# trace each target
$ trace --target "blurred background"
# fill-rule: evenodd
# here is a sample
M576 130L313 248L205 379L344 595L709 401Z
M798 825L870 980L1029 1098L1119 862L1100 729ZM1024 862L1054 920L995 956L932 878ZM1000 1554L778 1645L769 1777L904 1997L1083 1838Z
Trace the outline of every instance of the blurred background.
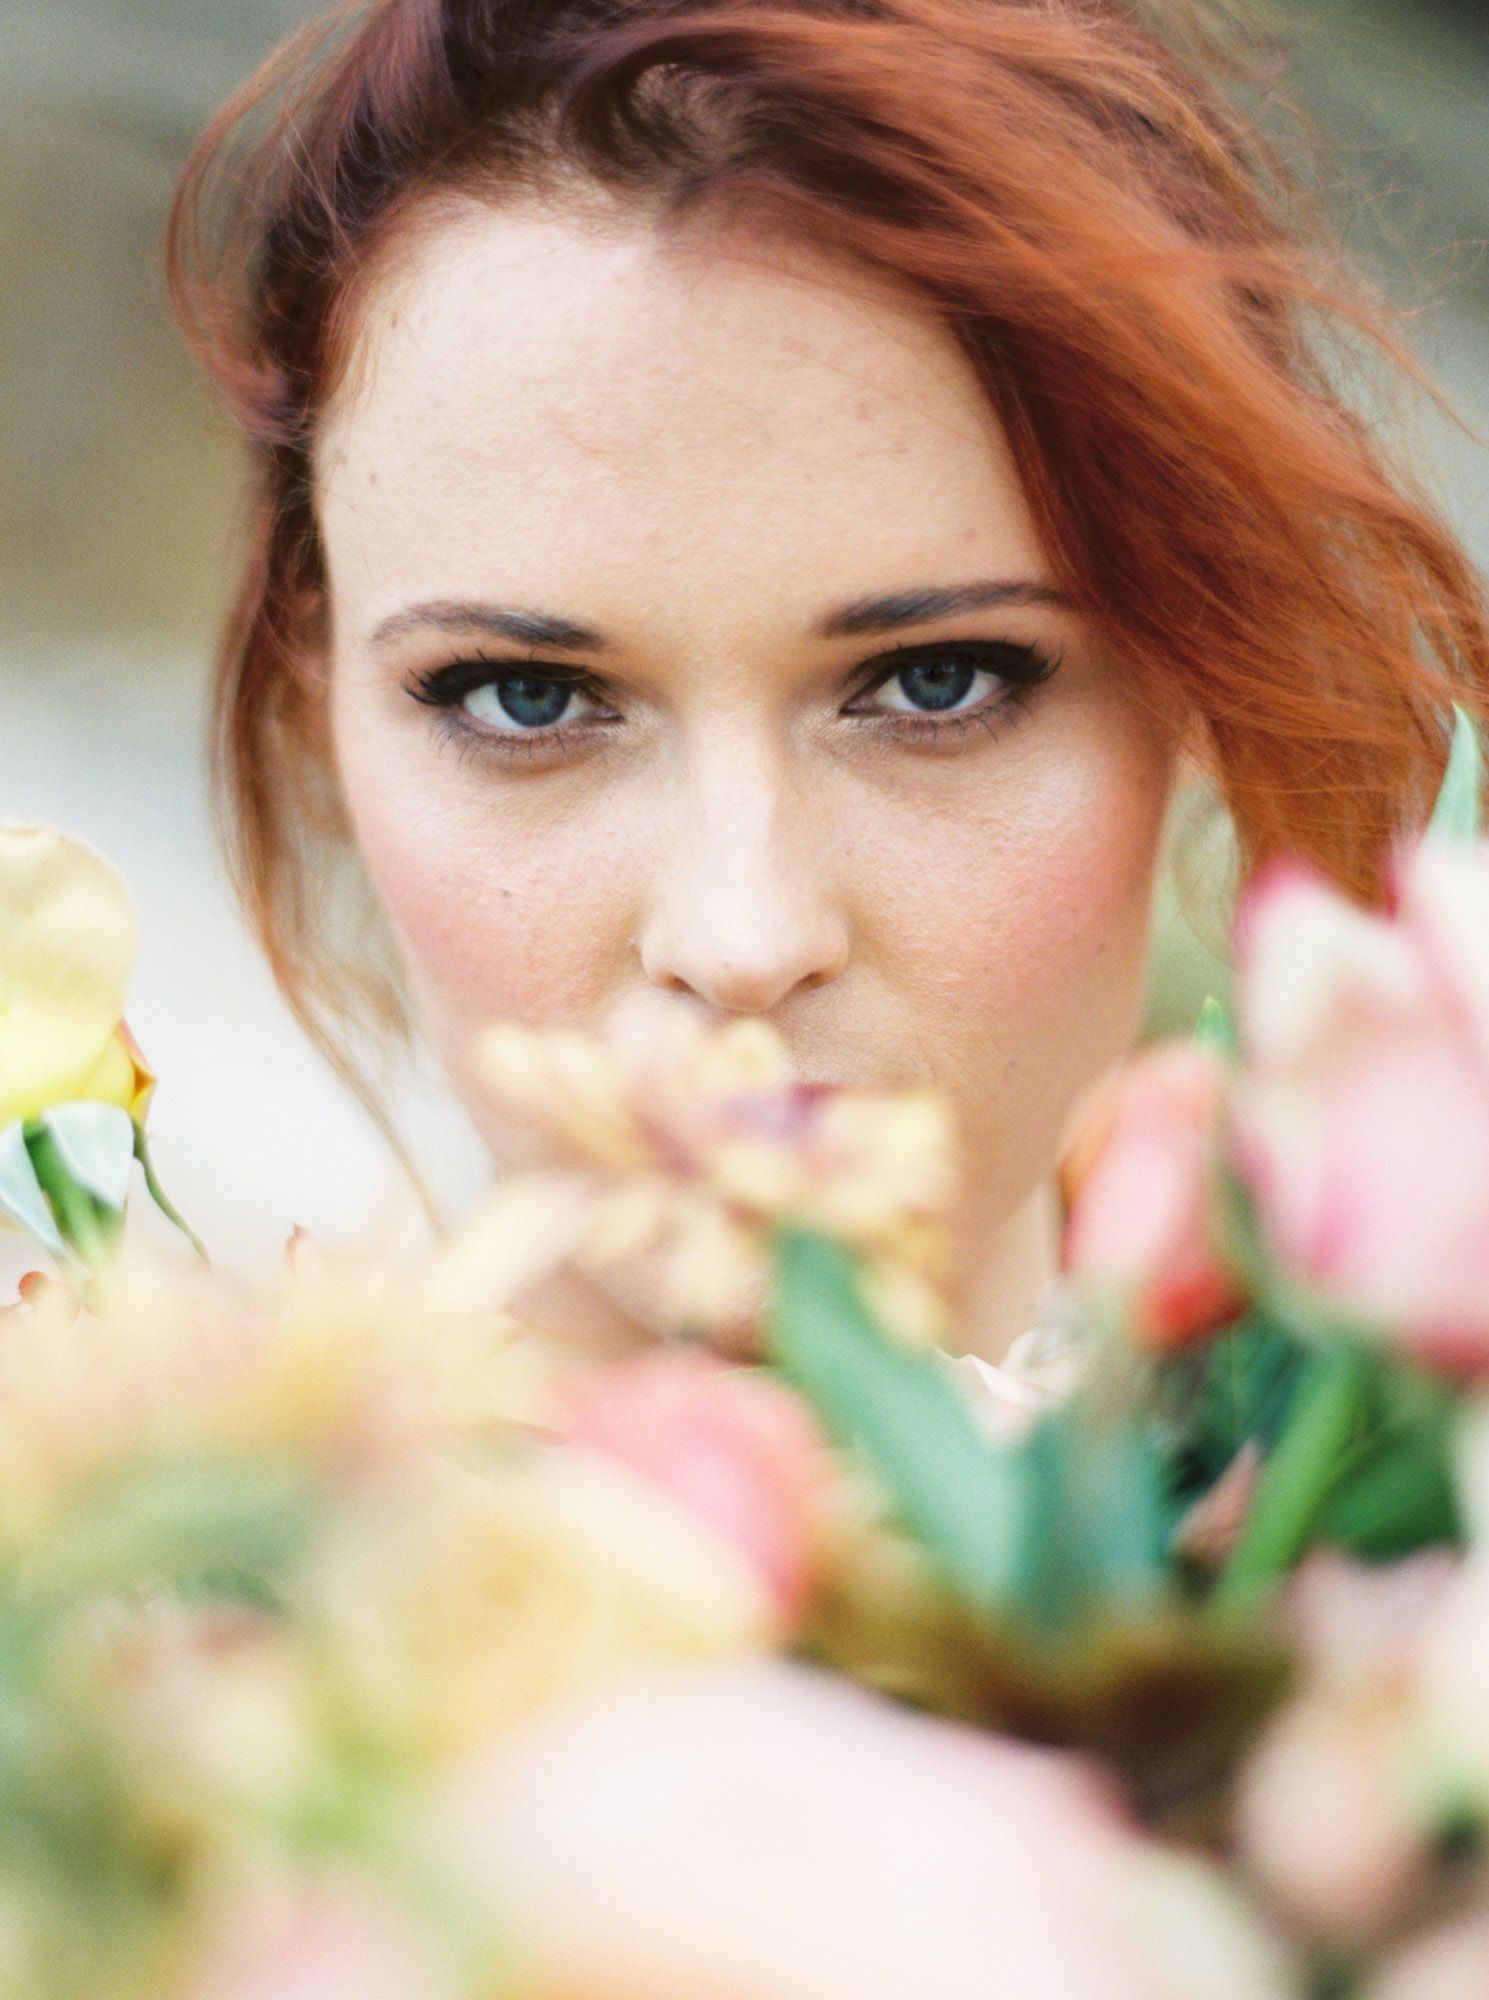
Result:
M311 1053L281 1006L226 897L213 848L203 788L204 688L216 627L232 582L240 487L235 448L181 355L163 303L158 242L175 170L212 109L310 8L295 0L0 0L0 818L49 818L93 840L128 874L140 904L144 939L131 1020L163 1078L152 1121L162 1176L227 1263L262 1267L296 1223L333 1237L361 1231L399 1201L399 1177L369 1124ZM1334 192L1356 250L1411 312L1414 345L1479 438L1489 426L1489 0L1292 0L1272 11L1294 48L1291 86L1332 142ZM1426 409L1405 441L1482 564L1489 565L1489 451ZM416 1090L409 1109L419 1151L454 1198L475 1179L471 1140L432 1090ZM1163 1016L1186 1021L1213 970L1171 914L1166 917L1154 976Z

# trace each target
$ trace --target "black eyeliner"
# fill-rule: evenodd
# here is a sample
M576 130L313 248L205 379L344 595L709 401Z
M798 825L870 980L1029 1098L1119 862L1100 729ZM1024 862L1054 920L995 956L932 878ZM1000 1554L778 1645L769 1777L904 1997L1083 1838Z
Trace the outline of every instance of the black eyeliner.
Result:
M529 678L558 684L586 692L597 692L600 686L593 675L569 665L541 660L495 659L476 654L413 676L407 685L411 696L423 705L437 709L455 708L476 689L507 679Z
M1028 695L1053 677L1062 662L1062 652L1049 652L1034 643L967 639L938 642L919 642L893 647L858 668L851 684L850 703L876 691L918 664L954 660L997 677L1012 695Z

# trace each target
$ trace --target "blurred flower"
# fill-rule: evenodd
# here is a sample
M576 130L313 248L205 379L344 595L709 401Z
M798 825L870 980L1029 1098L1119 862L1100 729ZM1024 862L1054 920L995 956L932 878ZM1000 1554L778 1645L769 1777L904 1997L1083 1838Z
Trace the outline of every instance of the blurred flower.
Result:
M1204 1864L1175 1859L1133 1831L1098 1776L1075 1759L902 1710L847 1683L784 1661L656 1670L539 1717L473 1766L454 1790L455 1842L487 1893L513 1914L513 2000L557 2000L558 1995L725 1995L742 2000L964 2000L970 1994L1039 1996L1039 2000L1291 2000L1288 1960Z
M786 1626L793 1625L807 1609L827 1553L829 1500L837 1474L824 1437L800 1398L769 1376L731 1366L695 1349L663 1348L577 1377L562 1399L559 1421L563 1436L613 1458L655 1483L729 1539L747 1558L765 1583Z
M1206 1569L1218 1570L1236 1547L1251 1507L1264 1459L1259 1441L1249 1438L1239 1449L1214 1484L1187 1508L1173 1531L1173 1549L1186 1559Z
M103 1596L70 1625L58 1645L58 1667L111 1741L135 1794L135 1809L180 1842L193 1821L241 1812L264 1824L290 1822L298 1806L325 1784L327 1697L317 1663L286 1621L245 1603L211 1599L191 1603L164 1591L136 1602Z
M1295 865L1273 869L1248 898L1239 932L1241 1005L1246 1057L1235 1105L1237 1157L1258 1204L1271 1246L1287 1268L1338 1310L1397 1336L1424 1361L1456 1372L1489 1367L1489 928L1489 850L1427 841L1403 857L1396 871L1396 908L1388 917L1357 910L1316 877Z
M129 890L113 868L87 846L47 826L0 825L0 1126L76 1100L115 1104L142 1119L154 1080L122 1022L138 941L137 919Z
M1489 1991L1489 1913L1481 1911L1433 1927L1394 1953L1359 1990L1360 2000L1466 2000Z
M1448 1814L1465 1810L1489 1823L1489 1677L1489 1402L1481 1392L1465 1405L1456 1430L1457 1488L1469 1530L1468 1548L1451 1589L1444 1593L1419 1637L1418 1734L1426 1784Z
M973 1354L946 1357L946 1367L967 1399L983 1432L999 1444L1013 1443L1025 1436L1038 1417L1059 1406L1073 1393L1081 1377L1081 1350L1060 1325L1037 1326L1017 1339L1000 1364L992 1364Z
M323 1869L315 1874L270 1876L254 1882L203 1955L178 2000L456 2000L471 1989L456 1976L447 1951L414 1924L411 1913L373 1883Z
M582 1691L650 1661L721 1657L757 1650L777 1637L781 1619L767 1582L738 1546L654 1484L600 1454L561 1446L532 1447L479 1471L432 1459L410 1467L405 1477L364 1484L322 1541L307 1588L323 1642L333 1647L352 1706L381 1735L406 1742L423 1758L442 1759L480 1743L563 1695Z
M44 1289L34 1306L11 1310L0 1346L0 1553L20 1547L124 1465L208 1460L297 1462L314 1479L346 1483L404 1463L411 1453L467 1450L501 1435L532 1428L544 1403L546 1362L518 1326L498 1315L467 1315L434 1296L422 1272L354 1256L332 1258L308 1243L300 1245L276 1295L260 1297L224 1274L178 1267L134 1246L90 1293L98 1312L78 1314L76 1297L61 1285Z
M1240 1315L1246 1303L1237 1278L1220 1251L1214 1208L1214 1183L1219 1130L1226 1097L1228 1069L1219 1053L1196 1042L1177 1042L1146 1049L1131 1061L1089 1108L1068 1152L1063 1179L1070 1210L1062 1252L1066 1271L1079 1285L1113 1290L1121 1296L1136 1337L1154 1348L1169 1349L1202 1338Z
M0 1349L0 1551L36 1550L129 1469L150 1481L144 1521L170 1520L173 1500L239 1468L282 1468L314 1506L313 1552L300 1562L298 1616L322 1623L348 1692L385 1731L406 1730L425 1754L496 1726L566 1686L581 1686L630 1660L725 1653L770 1642L805 1588L816 1557L813 1486L827 1465L808 1420L785 1390L742 1380L692 1398L650 1391L654 1415L667 1404L670 1436L631 1424L628 1448L615 1449L625 1422L609 1423L609 1453L543 1436L555 1404L551 1380L513 1324L433 1312L415 1273L327 1257L302 1243L277 1301L253 1300L227 1279L127 1255L99 1290L103 1314L66 1326L22 1316ZM588 1423L604 1431L603 1394L587 1398ZM203 1659L188 1645L176 1664L195 1671Z
M876 1097L799 1081L780 1037L764 1022L746 1019L711 1028L685 1010L648 1003L621 1010L604 1041L507 1025L489 1031L482 1048L483 1071L493 1095L585 1176L591 1201L576 1238L576 1261L597 1274L641 1267L647 1281L639 1287L662 1329L745 1337L761 1309L767 1232L784 1221L834 1237L865 1256L865 1283L876 1306L906 1337L930 1341L945 1331L946 1216L956 1187L948 1112L930 1093ZM500 1230L507 1194L498 1188L487 1225Z
M1454 1586L1456 1559L1437 1549L1396 1564L1370 1568L1331 1554L1314 1554L1294 1577L1287 1602L1304 1670L1299 1694L1275 1717L1240 1777L1236 1808L1238 1836L1246 1862L1288 1911L1330 1941L1356 1945L1385 1934L1404 1917L1427 1875L1433 1829L1419 1774L1416 1720L1423 1634Z
M658 1661L724 1659L778 1642L799 1612L819 1559L816 1484L831 1474L824 1447L788 1392L691 1354L654 1357L656 1372L617 1375L615 1390L562 1385L573 1436L555 1432L556 1386L510 1321L456 1310L418 1271L329 1256L300 1241L277 1298L258 1299L224 1277L127 1254L95 1289L96 1312L54 1311L63 1289L49 1286L6 1316L0 1361L0 1732L19 1743L44 1834L36 1938L69 1929L96 1879L156 1885L148 1906L99 1923L100 1964L135 1950L128 1923L150 1942L148 1993L175 1992L156 1964L178 1948L200 1969L189 2000L288 2000L301 1993L469 1994L422 1938L470 1945L465 1905L400 1899L398 1882L433 1773L556 1700ZM353 1867L350 1898L301 1876L307 1840L330 1870ZM22 1810L10 1764L0 1834ZM90 1963L78 1990L106 1993Z

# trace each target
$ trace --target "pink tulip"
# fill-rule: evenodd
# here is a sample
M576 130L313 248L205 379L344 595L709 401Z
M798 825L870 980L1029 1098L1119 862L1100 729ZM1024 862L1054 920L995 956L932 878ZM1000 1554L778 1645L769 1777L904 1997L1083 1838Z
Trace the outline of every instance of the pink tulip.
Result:
M1169 1043L1138 1054L1089 1114L1066 1161L1065 1183L1072 1205L1064 1243L1064 1267L1080 1283L1118 1288L1126 1297L1134 1331L1147 1344L1164 1350L1204 1337L1240 1315L1245 1301L1217 1246L1211 1178L1228 1071L1219 1053L1195 1043Z
M1350 905L1321 880L1295 865L1272 870L1251 894L1240 929L1242 1015L1247 1059L1235 1109L1237 1157L1256 1199L1271 1246L1287 1269L1340 1311L1393 1333L1427 1362L1458 1373L1489 1368L1489 849L1460 849L1429 841L1405 856L1397 871L1397 906L1391 915L1373 915Z
M793 1624L806 1609L815 1588L824 1550L826 1505L835 1474L825 1440L800 1399L772 1378L726 1364L700 1349L675 1347L649 1350L634 1358L579 1378L565 1394L558 1425L567 1437L624 1464L659 1486L735 1544L763 1581L783 1620Z

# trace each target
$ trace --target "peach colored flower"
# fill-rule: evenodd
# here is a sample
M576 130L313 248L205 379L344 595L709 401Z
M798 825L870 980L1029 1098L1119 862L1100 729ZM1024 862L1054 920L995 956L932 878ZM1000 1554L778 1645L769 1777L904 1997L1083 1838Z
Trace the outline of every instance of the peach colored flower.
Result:
M1065 1182L1071 1208L1064 1239L1063 1266L1077 1285L1111 1290L1120 1296L1136 1337L1156 1349L1173 1348L1204 1337L1240 1315L1246 1300L1219 1247L1213 1183L1229 1073L1219 1053L1193 1042L1174 1042L1140 1052L1092 1108L1071 1149Z
M1396 870L1396 907L1390 915L1372 915L1348 904L1317 877L1293 865L1272 870L1250 895L1240 928L1240 980L1246 1059L1235 1102L1236 1152L1276 1254L1293 1275L1342 1312L1390 1333L1431 1364L1468 1373L1489 1366L1489 848L1459 848L1428 840L1402 858Z
M662 1348L576 1378L562 1398L558 1425L566 1438L604 1453L655 1483L737 1545L762 1577L789 1626L805 1613L820 1574L829 1536L829 1499L837 1473L825 1439L800 1398L767 1375L730 1366L694 1348Z
M543 1137L552 1153L582 1176L591 1204L575 1235L575 1259L594 1272L641 1269L661 1329L738 1335L754 1323L761 1305L767 1232L782 1222L821 1231L862 1251L874 1301L907 1336L930 1341L945 1331L944 1279L949 1251L946 1217L955 1189L950 1124L941 1100L924 1093L877 1097L800 1081L780 1039L765 1022L746 1019L711 1028L688 1011L649 1002L621 1010L605 1040L505 1025L489 1030L482 1047L483 1071L494 1098ZM499 1188L490 1208L490 1226L501 1229L506 1192Z
M423 1271L351 1257L331 1258L305 1243L275 1295L259 1296L224 1274L171 1264L136 1247L128 1249L91 1293L99 1313L78 1314L76 1295L54 1284L8 1315L0 1348L0 1552L44 1532L49 1521L118 1465L159 1463L177 1456L296 1459L327 1482L349 1481L420 1452L469 1449L474 1443L533 1426L545 1401L547 1364L520 1327L498 1315L458 1312Z
M60 1325L39 1311L13 1314L0 1350L0 1554L42 1579L54 1544L63 1550L63 1590L108 1587L75 1580L70 1537L120 1478L166 1506L246 1474L288 1481L285 1590L302 1652L288 1663L253 1625L241 1631L163 1615L110 1630L107 1688L136 1705L126 1740L157 1745L159 1773L191 1766L210 1790L241 1799L256 1783L282 1794L315 1747L304 1741L334 1710L352 1736L424 1761L446 1757L565 1692L585 1688L641 1661L726 1656L779 1642L820 1560L811 1481L825 1462L805 1416L763 1381L710 1387L720 1419L705 1436L704 1407L670 1402L678 1491L619 1452L553 1439L542 1428L553 1397L544 1373L527 1367L511 1329L432 1314L415 1274L336 1262L301 1246L279 1300L252 1300L225 1278L127 1256L100 1287L103 1315ZM308 1722L280 1670L311 1666L321 1721Z
M564 1696L578 1694L650 1662L721 1658L758 1651L785 1636L777 1599L757 1565L738 1543L656 1484L600 1452L559 1444L523 1448L474 1469L429 1458L358 1488L322 1537L302 1587L311 1628L333 1652L344 1697L377 1737L405 1744L419 1759L437 1761L467 1751Z

